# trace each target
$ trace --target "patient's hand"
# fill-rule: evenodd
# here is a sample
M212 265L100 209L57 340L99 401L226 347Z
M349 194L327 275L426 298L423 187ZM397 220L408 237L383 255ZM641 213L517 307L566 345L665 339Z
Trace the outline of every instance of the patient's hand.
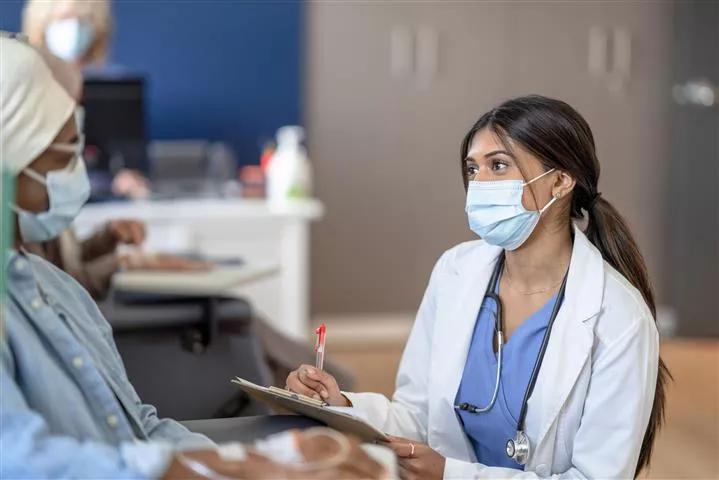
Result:
M183 456L191 461L196 461L220 475L231 478L256 479L288 478L287 467L271 461L265 457L253 454L249 454L247 459L240 461L230 461L222 459L214 450L184 452ZM163 480L175 479L180 480L201 479L205 480L209 477L187 467L186 461L182 462L176 456L171 462L163 476Z
M224 459L214 451L196 451L183 453L186 459L184 463L175 457L163 476L164 479L184 479L207 478L187 467L187 459L198 462L220 475L230 478L255 479L358 479L380 479L387 478L387 472L381 465L368 456L355 438L342 435L337 432L332 435L328 435L311 428L306 432L294 432L297 448L306 462L298 466L275 462L261 455L250 451L244 460L232 461ZM334 438L335 434L343 441L344 445L340 445Z
M289 478L305 479L309 478L316 479L376 479L387 478L388 474L382 466L371 458L361 447L359 442L355 437L343 435L336 432L338 436L342 436L347 439L349 446L349 451L342 455L343 459L334 467L318 468L303 472L297 471ZM307 462L311 462L319 464L337 457L338 451L338 444L326 435L312 435L312 431L317 429L312 429L298 435L298 448Z
M338 385L334 377L326 372L309 365L301 365L298 369L290 373L286 382L286 388L291 391L320 400L326 401L329 405L347 407L351 406L349 400L341 393Z

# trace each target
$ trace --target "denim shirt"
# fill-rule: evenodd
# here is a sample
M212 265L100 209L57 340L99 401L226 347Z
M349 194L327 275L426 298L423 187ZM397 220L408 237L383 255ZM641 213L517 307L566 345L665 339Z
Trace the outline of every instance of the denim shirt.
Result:
M155 477L162 474L174 449L209 448L214 445L206 437L190 432L175 420L159 418L153 406L142 403L129 381L113 340L111 328L85 290L68 275L39 257L13 251L8 263L7 282L8 295L0 344L0 478L140 478Z

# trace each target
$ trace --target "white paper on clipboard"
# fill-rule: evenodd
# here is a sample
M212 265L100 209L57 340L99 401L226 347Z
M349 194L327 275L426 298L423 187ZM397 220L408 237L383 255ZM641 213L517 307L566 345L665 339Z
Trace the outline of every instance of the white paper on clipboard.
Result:
M237 377L230 381L237 385L251 397L274 408L284 409L319 421L341 432L353 435L365 442L388 441L388 436L364 420L345 411L341 411L321 404L315 400L283 392L278 392Z

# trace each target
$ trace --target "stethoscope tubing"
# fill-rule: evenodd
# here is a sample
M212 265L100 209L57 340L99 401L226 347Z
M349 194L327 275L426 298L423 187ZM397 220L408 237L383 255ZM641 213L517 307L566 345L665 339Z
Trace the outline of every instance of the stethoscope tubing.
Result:
M495 292L498 282L500 273L503 267L505 259L505 255L503 251L496 264L483 298L482 304L488 297L495 302L497 311L495 329L498 340L498 364L494 392L488 405L482 408L466 403L455 405L455 409L467 411L471 413L485 413L491 409L496 401L501 380L503 336L503 321L501 300ZM525 391L519 417L517 421L517 432L523 432L529 399L534 389L547 347L554 323L563 302L568 276L568 270L558 292L540 348L539 352L532 369L529 382Z

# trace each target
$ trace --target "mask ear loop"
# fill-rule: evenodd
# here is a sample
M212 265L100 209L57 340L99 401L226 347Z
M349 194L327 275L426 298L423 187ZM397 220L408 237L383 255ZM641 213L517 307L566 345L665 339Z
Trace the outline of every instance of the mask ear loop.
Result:
M67 166L59 170L72 170L81 156L76 152L84 150L84 142L79 142L76 144L51 144L48 148L55 150L74 154L73 158L69 161ZM40 174L31 168L26 166L21 172L45 186L47 186L47 181L46 177Z
M47 186L47 182L46 178L29 167L25 167L22 171L23 175L24 174L43 185Z
M543 207L539 210L540 217L542 215L544 211L548 209L555 201L559 199L559 195L557 194Z
M81 156L84 151L85 143L85 136L83 132L84 116L84 110L80 107L75 108L74 118L78 137L78 141L73 143L51 143L48 148L57 151L68 153L73 153L77 156Z
M527 182L526 181L523 185L523 187L528 185L534 182L551 173L557 169L553 168L543 173Z
M528 185L534 182L551 173L557 169L553 168L526 182L523 185L523 187ZM539 211L539 215L541 216L545 210L549 208L559 197L558 193L543 207Z

